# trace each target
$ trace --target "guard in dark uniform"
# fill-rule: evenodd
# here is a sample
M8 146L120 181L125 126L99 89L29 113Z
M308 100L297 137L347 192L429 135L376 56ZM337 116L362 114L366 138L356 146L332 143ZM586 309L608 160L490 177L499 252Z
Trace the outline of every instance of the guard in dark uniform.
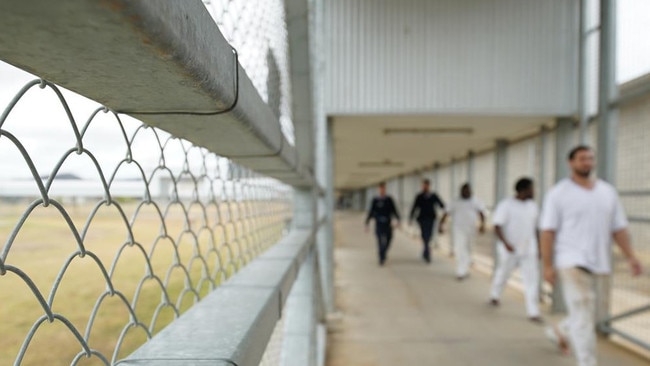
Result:
M436 206L444 210L444 204L437 194L429 191L430 187L430 181L426 178L422 183L422 191L415 198L413 206L410 213L410 221L413 221L417 214L417 221L419 225L423 242L423 250L422 257L427 263L431 263L430 243L436 218Z
M383 182L379 184L379 196L373 198L365 223L366 227L366 231L368 231L368 226L371 219L375 219L375 233L377 237L378 243L379 264L382 265L385 263L392 236L392 227L391 223L393 215L397 219L399 224L400 217L395 204L391 197L386 195L385 183Z

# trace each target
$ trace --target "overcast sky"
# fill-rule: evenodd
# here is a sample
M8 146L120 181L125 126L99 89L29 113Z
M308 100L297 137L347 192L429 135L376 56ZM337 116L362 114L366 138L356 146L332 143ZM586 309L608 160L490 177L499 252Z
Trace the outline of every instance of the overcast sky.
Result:
M66 150L74 146L74 133L52 90L33 88L19 103L2 128L16 135L27 147L29 154L33 156L40 175L47 175ZM624 82L650 72L650 0L619 0L618 19L618 57L617 78L619 82ZM88 144L106 170L112 172L113 167L125 156L126 148L114 118L107 114L99 117L103 120L95 124L88 138ZM17 93L24 85L35 77L0 61L0 112L4 110ZM4 138L0 138L0 179L11 177L26 177L30 175L15 148ZM63 91L76 121L80 129L98 105L92 101L71 92ZM146 134L149 141L141 144L136 157L141 163L150 166L157 166L158 156L151 134ZM61 170L90 178L96 176L88 159L75 157ZM138 122L125 116L123 119L129 136L138 127ZM168 164L182 164L177 161Z

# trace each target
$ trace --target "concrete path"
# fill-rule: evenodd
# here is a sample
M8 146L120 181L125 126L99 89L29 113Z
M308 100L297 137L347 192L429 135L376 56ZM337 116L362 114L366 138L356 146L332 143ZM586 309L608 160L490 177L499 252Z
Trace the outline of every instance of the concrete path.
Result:
M336 246L336 299L338 315L331 318L328 342L327 366L394 366L398 365L493 366L521 365L530 366L570 366L576 364L572 357L561 356L543 335L543 326L529 322L525 315L522 294L510 289L506 290L500 308L488 306L489 277L476 271L464 282L455 281L452 260L437 253L432 264L428 265L421 260L419 243L397 230L385 267L378 267L373 233L363 233L363 216L357 213L337 213L335 226ZM624 366L650 365L649 361L637 357L606 341L599 343L600 366Z

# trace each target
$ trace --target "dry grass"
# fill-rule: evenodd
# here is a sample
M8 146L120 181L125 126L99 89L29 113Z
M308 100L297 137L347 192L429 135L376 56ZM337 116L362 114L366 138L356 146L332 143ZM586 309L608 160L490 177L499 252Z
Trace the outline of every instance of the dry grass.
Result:
M195 261L189 266L196 245L191 235L183 234L183 212L173 208L167 213L165 221L168 238L161 238L161 219L153 207L143 207L133 225L133 238L148 252L155 246L150 264L163 282L169 276L168 294L172 303L180 304L181 313L195 303L192 293L183 293L186 277L180 268L169 270L174 258L174 240L177 244L181 261L190 270L192 285L199 290L202 297L210 291L210 284L205 282L198 286L202 271L207 270L210 274L218 273L217 284L234 271L236 259L241 257L240 248L226 248L223 243L234 228L225 227L210 231L198 231L199 250L208 258L208 268ZM38 207L32 212L17 236L6 259L6 264L23 270L35 284L46 300L50 295L55 279L68 258L78 252L78 245L68 225L57 210L51 207ZM92 221L84 238L84 247L99 258L111 275L114 287L132 304L138 286L147 273L145 256L137 246L125 246L130 235L115 206L102 206ZM12 272L0 277L0 365L12 364L32 326L45 312L23 280ZM65 316L83 336L96 303L107 288L103 274L90 255L83 257L76 256L68 267L52 304L53 312ZM52 323L42 322L28 348L22 365L67 365L81 350L80 344L62 322L56 320ZM121 298L116 295L106 297L99 305L89 338L90 346L110 359L122 332L130 320L129 309ZM175 318L172 307L164 307L155 320L154 313L162 301L163 293L155 280L148 280L143 283L138 300L134 307L137 318L148 328L153 327L155 333ZM4 244L27 205L0 204L0 246ZM141 328L129 328L117 359L128 355L146 340L146 332ZM77 230L82 231L92 210L92 205L66 206ZM96 357L84 358L79 365L99 365L104 364ZM134 203L122 205L129 220L138 206ZM219 250L221 263L216 253L206 255L212 237ZM192 225L200 224L200 214L190 212ZM112 269L116 254L122 249L121 255Z

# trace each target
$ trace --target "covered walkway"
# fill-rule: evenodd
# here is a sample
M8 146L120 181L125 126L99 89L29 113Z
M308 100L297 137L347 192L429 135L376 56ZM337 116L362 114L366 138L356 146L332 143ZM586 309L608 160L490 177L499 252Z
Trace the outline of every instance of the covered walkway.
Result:
M338 212L335 222L335 276L337 316L330 320L328 347L328 366L353 365L357 366L384 365L524 365L528 366L547 365L574 365L574 359L560 355L544 337L542 326L526 321L522 294L512 289L506 290L500 308L492 308L488 304L489 276L475 269L468 280L459 283L453 277L453 263L443 250L438 250L432 264L427 265L419 258L420 250L419 243L403 231L397 229L386 266L381 267L377 265L373 233L364 233L362 214L349 212ZM602 341L599 345L600 365L648 365L647 361L637 357L609 342ZM487 232L478 245L487 246L492 234ZM546 321L556 320L544 311Z

